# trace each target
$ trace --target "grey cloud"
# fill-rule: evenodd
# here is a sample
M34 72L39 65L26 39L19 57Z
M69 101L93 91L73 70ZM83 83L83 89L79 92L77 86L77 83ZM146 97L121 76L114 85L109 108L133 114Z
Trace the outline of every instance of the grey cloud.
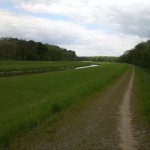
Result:
M114 9L115 14L116 14L112 21L112 23L120 25L118 29L120 31L123 33L127 34L136 35L142 37L150 38L150 12L148 11L148 7L143 7L143 9L141 5L140 9L142 10L140 10L137 8L132 8L134 7L128 8L126 8L126 11L124 11L120 9ZM137 9L137 11L133 11L136 10ZM149 7L150 9L150 4Z
M145 6L133 10L128 7L123 8L118 6L112 6L105 4L104 6L96 4L94 0L89 0L91 4L86 3L81 0L77 0L76 6L70 1L72 3L71 7L68 3L69 0L62 0L62 2L59 1L59 5L53 5L53 9L50 9L51 4L47 5L45 0L45 5L42 5L42 12L48 14L62 14L66 16L71 18L72 23L67 21L51 20L50 18L46 19L38 17L32 17L31 15L27 15L29 16L7 12L4 15L0 10L0 36L9 36L21 38L29 40L31 39L51 44L55 44L70 49L75 50L77 54L81 56L86 55L88 56L93 55L121 55L125 49L130 49L136 44L144 40L148 37L149 30L148 26L149 22L149 13L148 9L149 5ZM32 11L37 13L41 13L41 6L39 1L38 8L30 4L32 2L32 3L36 4L35 0L29 1L22 0L21 3L29 4L26 8L26 11ZM116 32L110 33L102 29L93 29L89 30L85 27L87 23L96 24L102 24L111 30L113 30ZM82 5L81 6L80 1L82 1ZM81 9L83 5L85 8ZM67 7L65 6L67 2Z
M10 0L13 2L17 4L23 4L21 3L30 4L39 4L37 3L44 4L51 4L57 2L56 0Z
M89 23L98 24L102 24L106 26L115 31L126 34L134 35L136 36L149 38L150 36L150 2L147 0L128 0L124 1L116 0L103 0L99 1L93 0L76 0L76 2L72 2L69 0L60 0L62 1L56 0L17 0L20 7L21 8L26 10L27 11L32 11L36 13L43 13L52 14L63 15L78 23L84 24ZM20 4L25 3L22 5ZM39 6L42 5L42 7Z

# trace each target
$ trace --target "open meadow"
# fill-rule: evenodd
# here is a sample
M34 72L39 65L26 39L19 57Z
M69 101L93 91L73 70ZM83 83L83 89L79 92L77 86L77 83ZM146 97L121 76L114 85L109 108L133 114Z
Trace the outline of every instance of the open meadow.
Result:
M129 67L130 66L126 64L112 63L103 63L99 65L101 66L91 68L76 70L69 70L39 74L18 76L10 77L4 77L0 78L0 132L0 141L1 147L8 145L13 138L17 137L22 135L22 133L30 131L34 127L39 124L42 120L66 109L72 104L80 100L84 101L89 96L95 92L100 91L109 85L122 76Z

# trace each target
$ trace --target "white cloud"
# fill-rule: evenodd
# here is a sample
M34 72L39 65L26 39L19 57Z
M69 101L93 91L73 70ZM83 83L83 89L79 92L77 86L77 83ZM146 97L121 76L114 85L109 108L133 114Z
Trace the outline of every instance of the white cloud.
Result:
M28 15L21 13L23 14L12 13L10 8L10 11L4 11L4 9L0 11L0 36L9 36L21 38L29 40L32 39L34 40L52 44L56 44L76 51L77 55L87 56L92 55L121 55L125 50L130 49L135 46L138 42L145 40L149 37L150 29L150 4L149 0L134 0L130 1L128 0L124 1L116 0L76 0L75 2L68 0L10 0L14 2L16 9L24 10L27 12L31 12L37 14L56 15L68 17L70 19L65 21L60 16L60 20L56 20L48 18L37 17L37 15L32 16L33 14ZM95 24L101 26L95 29L93 28L89 29L87 25L93 25Z
M68 0L53 0L47 1L49 0L39 1L31 0L27 1L23 0L17 3L18 7L18 8L22 9L36 13L45 13L58 15L62 15L67 17L78 23L86 24L87 23L93 23L102 24L116 31L124 33L129 34L137 35L143 37L150 37L150 25L149 27L150 21L150 1L148 0L128 0L124 1L118 0L99 0L101 1L95 0L76 0L75 2Z

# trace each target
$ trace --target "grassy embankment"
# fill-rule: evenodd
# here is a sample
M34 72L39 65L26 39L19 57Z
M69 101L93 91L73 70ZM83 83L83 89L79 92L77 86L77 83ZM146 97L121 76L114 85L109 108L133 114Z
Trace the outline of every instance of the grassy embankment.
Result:
M127 69L129 65L123 64L114 64L104 63L98 67L79 70L71 70L58 72L54 72L32 75L24 76L20 76L5 78L0 78L0 96L1 94L0 103L0 141L1 147L8 145L12 138L19 136L21 133L26 132L30 130L35 126L42 120L47 117L51 117L54 114L69 107L73 102L83 99L90 95L94 92L99 91L110 84L121 76Z
M136 90L137 88L137 94L138 98L139 108L140 112L144 119L150 122L150 70L141 68L140 67L136 67L135 72L136 70L136 75L137 79L136 77L137 82L136 80L137 85Z
M92 64L96 64L98 63L90 62L72 61L0 61L0 77L9 76L21 75L28 74L41 73L45 72L58 71L69 69L73 69L77 67L87 66Z
M135 128L136 135L134 136L137 137L137 145L138 149L145 150L149 150L150 146L150 141L149 143L150 135L150 125L149 127L150 119L150 70L148 69L144 69L140 67L135 67L135 92L134 99L132 103L133 109L133 116L134 114L133 122L135 126L136 130Z
M12 71L22 71L24 73L28 73L26 72L30 70L30 72L35 70L35 71L39 72L37 71L53 71L57 70L72 69L76 67L85 66L93 64L93 62L89 62L73 61L0 61L0 72L4 72L9 73Z

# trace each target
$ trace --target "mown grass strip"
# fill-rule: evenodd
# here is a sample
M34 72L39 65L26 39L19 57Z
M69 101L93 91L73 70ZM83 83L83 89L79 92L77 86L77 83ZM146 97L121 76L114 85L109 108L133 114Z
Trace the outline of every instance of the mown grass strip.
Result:
M12 138L19 136L22 132L27 132L39 123L39 121L47 117L51 117L54 114L69 107L72 103L80 99L84 99L95 91L99 91L113 82L121 76L127 69L129 65L123 64L110 64L106 63L108 64L103 64L98 67L79 70L71 70L65 71L40 74L25 76L5 78L0 78L0 92L1 96L0 103L0 139L1 147L8 145Z

